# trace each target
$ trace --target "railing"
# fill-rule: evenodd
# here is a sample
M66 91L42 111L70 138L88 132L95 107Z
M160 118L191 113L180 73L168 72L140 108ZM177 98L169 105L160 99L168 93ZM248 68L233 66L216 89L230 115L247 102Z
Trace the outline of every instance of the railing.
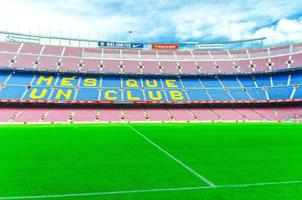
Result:
M79 47L92 47L96 48L100 46L101 40L80 38L64 37L60 36L46 35L41 35L29 34L14 32L4 31L0 31L0 39L6 41L18 42L43 44L50 45L57 45ZM210 50L208 51L215 50L228 50L247 49L262 48L265 38L255 38L257 39L240 40L236 41L218 42L211 42L207 43L199 42L179 42L177 45L179 50L196 50L203 51ZM134 43L119 41L116 42L106 41L106 43L116 44L116 46L122 46L131 48L136 49L132 44L144 44L138 48L143 49L152 49L154 42Z
M0 103L6 103L10 104L21 103L28 104L26 103L45 104L61 104L72 105L70 104L76 105L80 104L87 105L99 105L103 104L122 105L127 104L131 105L135 104L154 105L189 105L187 104L194 105L230 105L228 104L237 105L242 105L261 104L259 105L268 104L289 104L296 103L300 104L302 101L302 99L298 99L278 100L264 100L258 101L254 100L236 101L238 100L228 101L123 101L125 102L119 101L92 101L70 100L28 100L4 99L0 99Z

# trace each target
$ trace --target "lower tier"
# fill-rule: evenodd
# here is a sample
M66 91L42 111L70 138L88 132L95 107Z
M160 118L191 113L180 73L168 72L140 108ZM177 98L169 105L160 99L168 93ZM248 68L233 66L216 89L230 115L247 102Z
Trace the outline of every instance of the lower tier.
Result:
M91 123L114 122L192 122L245 121L302 121L302 105L277 105L255 106L249 105L233 106L229 105L225 106L147 106L134 106L81 106L43 105L39 106L27 105L10 105L4 104L0 106L0 123Z

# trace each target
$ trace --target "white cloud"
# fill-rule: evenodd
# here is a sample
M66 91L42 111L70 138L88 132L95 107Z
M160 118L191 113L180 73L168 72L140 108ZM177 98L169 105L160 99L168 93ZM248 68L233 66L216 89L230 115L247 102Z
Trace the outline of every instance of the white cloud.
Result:
M267 44L284 43L302 41L302 18L295 20L286 19L282 19L274 26L262 28L258 30L253 34L252 33L252 37L267 37L267 41L266 42Z
M298 13L300 14L302 8L299 2L291 1L243 1L237 0L230 3L225 3L225 1L221 1L222 3L218 6L215 4L201 4L189 7L185 7L178 11L177 15L173 16L172 21L176 28L177 39L178 38L182 40L187 40L191 38L196 39L212 39L223 38L233 40L247 39L252 36L263 35L261 34L252 34L260 28L257 27L269 26L273 23L282 19ZM194 34L196 32L200 33L198 35Z
M90 15L77 14L80 10L89 13L93 13L96 8L92 8L87 2L80 0L75 0L61 1L56 1L52 4L40 3L20 3L23 1L11 0L0 7L0 18L7 20L1 22L0 27L3 30L27 32L36 33L59 35L71 36L76 37L80 35L83 37L93 36L100 35L104 38L111 36L111 38L118 39L119 35L117 34L123 34L127 33L128 28L134 19L130 16L122 16L118 14L101 17L97 17Z
M159 41L164 42L169 39L172 41L197 40L215 40L219 39L236 40L266 36L270 38L269 42L274 43L287 40L295 41L301 39L301 20L288 20L294 15L301 15L302 5L299 1L290 0L278 1L268 0L264 1L254 0L236 0L232 1L222 0L186 0L186 4L181 0L176 0L172 1L168 0L130 0L126 1L118 0L47 0L43 1L29 0L9 0L11 1L0 0L0 18L6 20L1 20L0 29L4 30L28 32L30 27L32 33L38 33L39 31L45 34L49 34L49 29L53 34L60 35L78 37L80 32L82 37L89 37L112 40L125 40L129 39L128 29L135 31L131 39L139 41Z

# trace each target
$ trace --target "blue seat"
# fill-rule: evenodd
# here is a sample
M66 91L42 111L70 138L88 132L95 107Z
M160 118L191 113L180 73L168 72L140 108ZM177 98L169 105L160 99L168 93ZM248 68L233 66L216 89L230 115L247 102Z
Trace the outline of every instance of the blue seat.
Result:
M144 88L148 89L148 88L152 89L156 88L157 89L162 89L163 87L162 82L160 78L142 78Z
M55 88L52 92L49 97L49 100L58 100L62 101L69 100L75 100L76 90L73 88L65 88L61 87L63 88Z
M140 89L125 89L123 92L123 100L126 101L145 101L144 92Z
M296 90L294 97L296 99L302 99L302 87L298 87Z
M13 74L10 78L7 83L9 85L14 85L16 86L21 85L19 86L29 85L33 79L33 75L31 74L19 74L15 73L17 74Z
M229 94L225 91L223 90L225 89L208 89L207 91L211 98L215 101L231 101L233 100Z
M87 100L91 100L95 101L99 100L99 93L100 93L99 89L95 88L87 88L83 87L79 89L76 97L76 100L83 100L81 101Z
M291 86L285 86L281 87L268 87L267 89L270 101L271 100L281 100L290 99L293 89L293 87Z
M32 99L39 100L48 100L49 97L52 92L52 88L47 86L34 86L30 88L27 92L23 99L24 100L34 100Z
M219 82L217 78L202 78L200 79L202 83L205 88L223 88L223 87L220 82Z
M85 76L81 78L80 85L79 83L80 88L99 88L101 83L102 79L101 77L95 77Z
M289 78L289 75L287 74L283 75L273 75L272 78L273 82L273 86L286 86L288 82Z
M266 92L261 89L263 88L247 88L247 91L254 101L255 100L260 101L267 100L267 98L265 93Z
M0 73L0 85L2 83L3 84L5 82L9 75L8 73Z
M180 88L178 89L182 88L182 83L181 85L180 79L174 77L172 78L162 78L161 80L164 88L172 88L168 86L170 85L168 84L171 84L176 86L178 86L174 88Z
M195 101L209 101L211 100L209 96L207 94L203 89L188 89L187 91L188 97L189 95L190 100Z
M166 92L161 90L162 89L147 89L143 92L145 93L146 101L167 101L167 96Z
M301 72L297 73L293 72L295 73L292 73L291 78L291 84L297 84L302 85L302 73Z
M220 79L220 80L223 84L225 86L229 88L240 88L242 87L238 81L237 81L236 77L223 77L218 79Z
M266 75L259 75L255 76L255 77L258 87L269 86L271 86L270 76Z
M121 78L122 80L122 84L124 88L142 88L142 82L140 78L127 78L123 77Z
M254 75L239 77L231 76L218 78L214 77L191 77L181 78L173 77L169 78L153 77L117 77L85 76L55 75L57 74L49 75L46 74L36 75L29 73L14 73L4 88L0 89L0 99L21 99L28 100L33 99L48 100L88 100L92 101L101 100L124 101L184 101L188 100L199 101L208 101L212 100L219 101L244 100L269 100L290 99L293 89L292 85L287 86L289 73L272 75L273 88L271 85L271 80L269 75ZM299 83L302 85L302 72L292 72L291 83ZM5 81L9 77L9 72L0 72L0 83ZM296 92L294 98L302 98L302 90L299 86ZM27 90L26 85L30 84L33 80L32 87ZM259 88L254 84L253 76L254 76ZM266 86L267 93L263 90L262 86ZM246 87L246 91L242 90L242 85ZM222 86L228 87L227 92Z
M104 79L103 77L102 83L102 87L105 88L120 88L121 86L121 81L120 77L105 77Z
M106 94L111 98L113 98L112 101L122 101L122 93L120 89L114 88L104 88L106 89L102 89L101 92L100 100L105 101L111 100L110 101L112 100L107 98L106 99Z
M245 77L238 77L238 79L244 87L256 87L253 79L251 76L247 76Z
M228 90L230 94L234 99L235 100L252 100L248 95L246 91L244 91L241 89L230 89Z
M24 93L25 93L26 89L26 87L22 86L6 86L6 87L1 89L0 92L0 99L7 99L20 100Z
M199 80L200 79L192 78L183 78L181 79L183 84L186 89L190 89L203 88Z

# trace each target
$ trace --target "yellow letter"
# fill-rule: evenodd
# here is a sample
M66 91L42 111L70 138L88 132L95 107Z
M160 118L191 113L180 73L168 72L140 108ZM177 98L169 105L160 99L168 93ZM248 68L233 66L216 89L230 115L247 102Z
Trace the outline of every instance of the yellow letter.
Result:
M43 89L41 93L38 95L37 96L38 89L34 88L36 89L33 89L30 95L30 98L33 99L41 99L45 97L48 91L47 89Z
M153 84L150 83L150 80L146 80L146 85L150 88L155 88L159 85L158 84L157 80L153 80Z
M166 84L168 88L177 88L179 87L175 84L176 80L166 80Z
M126 81L126 86L132 88L138 88L139 86L137 81L132 79L130 79Z
M138 97L134 97L132 96L132 92L128 90L127 92L127 96L128 100L135 101L137 101L142 100Z
M160 91L156 91L156 98L154 95L152 91L148 91L148 94L151 100L158 101L162 100L162 95Z
M93 87L97 86L97 80L92 78L86 78L88 79L84 79L84 84L83 85L87 87Z
M113 94L117 95L119 93L117 91L113 90L107 90L105 93L105 99L108 100L116 100L117 98L118 97L114 97L110 95Z
M53 77L51 76L47 78L43 77L45 76L40 76L37 82L37 85L41 85L43 83L41 82L46 82L47 85L51 85L51 84L53 81Z
M176 101L183 100L184 100L184 97L182 92L178 91L170 91L170 93L172 100Z
M76 79L76 78L74 75L73 77L67 78L62 78L61 85L62 86L73 86L72 82L70 82Z
M55 98L59 100L59 98L60 100L62 96L67 100L69 100L72 94L72 90L67 90L67 92L65 92L61 89L59 89L57 93Z

